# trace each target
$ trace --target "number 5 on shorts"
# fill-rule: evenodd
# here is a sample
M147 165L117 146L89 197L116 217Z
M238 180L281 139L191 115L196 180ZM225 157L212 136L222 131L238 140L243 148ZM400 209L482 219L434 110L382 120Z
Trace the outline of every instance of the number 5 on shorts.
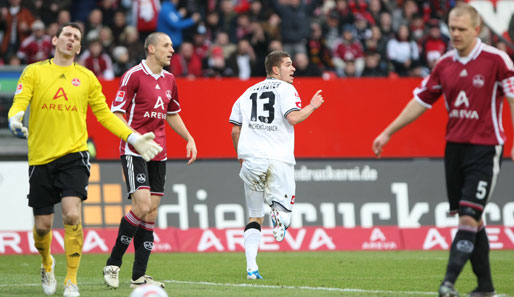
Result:
M477 189L476 198L480 200L485 198L487 191L486 186L487 188L487 182L485 181L480 180L478 184Z

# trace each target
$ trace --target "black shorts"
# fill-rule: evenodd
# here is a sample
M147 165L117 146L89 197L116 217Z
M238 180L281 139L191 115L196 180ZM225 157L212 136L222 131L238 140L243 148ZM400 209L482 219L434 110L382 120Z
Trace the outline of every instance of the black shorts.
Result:
M129 155L122 155L121 157L122 165L127 187L128 197L130 200L131 194L138 190L145 189L149 189L151 194L151 195L162 196L164 195L164 188L166 173L166 161L153 161L147 162L141 157Z
M34 215L44 215L54 213L54 205L60 202L62 197L73 196L78 196L83 200L87 200L87 189L91 166L89 152L83 151L66 155L47 164L29 166L29 180L30 188L28 196L29 206L33 208Z
M493 146L456 143L448 142L446 145L445 156L445 167L447 191L450 208L451 213L458 213L461 215L468 215L473 217L478 221L480 220L482 213L494 189L500 170L503 148L501 145Z

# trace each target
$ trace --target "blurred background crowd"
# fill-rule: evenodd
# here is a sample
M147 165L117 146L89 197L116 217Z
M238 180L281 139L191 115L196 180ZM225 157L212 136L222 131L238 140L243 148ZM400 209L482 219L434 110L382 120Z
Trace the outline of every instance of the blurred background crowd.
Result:
M82 51L77 61L90 69L100 78L108 80L121 76L124 72L144 58L143 41L148 34L155 31L165 32L171 37L175 50L169 70L178 77L196 78L205 77L237 77L241 79L266 76L263 65L266 54L273 50L284 50L291 54L296 70L295 76L323 77L327 79L338 77L425 77L439 57L450 48L448 28L446 22L448 11L459 0L206 0L30 0L0 0L0 65L24 65L52 57L51 38L61 24L71 21L79 22L83 27ZM486 26L482 28L481 37L483 41L505 51L513 58L514 20L510 20L509 30L495 33Z

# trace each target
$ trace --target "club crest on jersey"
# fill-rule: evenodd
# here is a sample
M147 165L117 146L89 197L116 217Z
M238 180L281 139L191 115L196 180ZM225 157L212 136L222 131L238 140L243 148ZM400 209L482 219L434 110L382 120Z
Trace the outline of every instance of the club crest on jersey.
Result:
M123 91L118 91L115 99L116 102L121 102L123 101L125 96L125 92Z
M15 94L16 95L22 92L23 86L21 82L20 84L18 84L16 89Z
M75 86L80 86L81 83L79 79L78 78L74 78L73 80L72 78L72 85Z
M168 90L166 92L166 96L170 101L171 99L171 92L172 91Z
M473 86L477 88L481 88L484 84L484 77L480 74L478 74L473 77Z

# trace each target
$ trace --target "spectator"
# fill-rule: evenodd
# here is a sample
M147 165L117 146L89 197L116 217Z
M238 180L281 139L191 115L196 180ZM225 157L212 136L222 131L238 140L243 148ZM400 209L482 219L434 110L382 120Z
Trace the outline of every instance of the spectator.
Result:
M161 2L158 0L134 0L132 7L132 19L134 24L138 31L141 42L143 42L149 34L158 30L158 17L160 13L161 9Z
M100 29L98 39L99 39L102 45L104 52L109 53L111 53L114 47L115 47L114 40L111 29L108 27L104 26Z
M120 77L128 70L134 65L130 63L129 58L129 54L127 48L123 46L118 46L113 49L113 60L114 58L113 68L114 76L116 77Z
M250 37L249 35L251 46L252 46L257 59L256 65L264 65L263 63L268 53L268 49L269 39L267 35L259 22L253 21L250 25ZM253 70L252 76L264 77L266 76L265 67L254 67Z
M379 26L381 30L383 36L388 39L393 37L394 36L394 32L392 24L392 15L388 12L382 12L380 15L380 21Z
M369 11L370 15L373 19L372 25L376 25L379 24L380 19L380 15L384 10L382 9L382 5L381 0L370 0L369 3Z
M136 28L132 26L127 26L124 31L120 37L121 45L125 46L128 50L129 54L129 63L135 65L140 61L145 58L144 46L139 40L139 34Z
M331 51L327 45L327 43L323 36L322 32L322 28L320 24L314 21L311 25L311 32L310 37L307 43L307 48L310 64L312 64L319 68L321 71L332 70L333 66L332 59L332 55Z
M195 53L193 44L190 42L184 42L181 47L178 53L173 54L170 64L170 72L174 74L177 77L186 77L192 79L202 76L202 62L200 57Z
M422 40L421 47L422 54L421 58L421 62L430 70L432 69L435 63L448 49L448 40L442 36L440 28L439 21L435 19L429 20L429 27L427 36Z
M118 46L121 42L120 38L127 25L126 15L125 14L123 10L117 10L114 14L113 24L111 28L113 37L114 39L114 43Z
M308 56L304 53L297 53L294 58L294 66L296 70L294 74L295 77L321 77L322 74L319 68L315 65L310 63Z
M71 15L69 11L67 10L59 10L57 14L57 22L59 26L70 22L71 20Z
M288 53L292 56L299 52L307 53L306 42L309 36L310 24L310 16L315 7L317 1L312 1L307 5L304 0L289 0L285 4L279 0L273 0L272 2L275 9L282 20L281 32L284 51Z
M224 59L228 59L231 54L236 51L237 47L235 44L229 42L229 37L227 33L225 32L220 31L216 36L215 45L221 48L223 52Z
M355 61L351 60L350 60L346 62L344 66L342 77L349 78L354 78L359 76L359 74L358 74Z
M356 70L359 74L361 72L364 66L364 50L360 41L354 38L353 31L353 27L350 25L345 25L342 36L342 40L336 47L333 60L336 70L339 76L344 76L344 70L346 67L346 62L350 61L355 64Z
M186 13L185 9L178 10L177 7L179 0L169 0L164 2L158 16L157 27L157 31L165 33L172 39L173 45L175 49L179 49L183 42L183 36L182 31L187 28L191 27L199 21L200 17L199 13L195 13L189 18L185 18Z
M210 40L214 41L217 36L220 31L221 33L220 26L220 22L219 15L217 11L212 11L207 14L205 26L206 28L206 37Z
M217 78L222 77L229 77L233 75L232 70L226 66L226 62L225 58L223 54L223 49L219 46L213 46L210 54L208 57L207 63L208 67L205 71L205 77L215 77Z
M335 4L335 8L334 10L337 14L339 25L343 26L347 24L353 24L355 20L353 13L349 7L348 4L347 0L336 0Z
M211 41L206 37L206 27L202 24L200 24L196 29L193 36L193 40L194 50L196 54L200 57L202 61L206 60L209 54L210 49L211 45Z
M375 43L375 47L373 48L366 47L366 50L376 50L382 58L387 56L387 44L389 40L390 39L382 35L382 32L378 26L372 26L371 29L371 36L370 40L373 40Z
M45 34L45 27L43 21L38 20L33 22L31 27L32 29L32 34L23 41L17 53L18 58L24 62L24 64L31 64L35 62L44 60L49 58L52 54L53 47L50 36Z
M220 5L220 12L219 17L220 23L220 30L228 33L229 37L231 43L237 43L236 31L237 23L237 14L234 10L234 8L232 0L221 0Z
M409 76L411 70L415 68L419 59L419 52L418 47L416 43L410 39L409 30L407 25L404 24L399 27L396 37L388 41L387 48L387 54L388 58L393 65L395 71L400 77Z
M364 77L387 77L388 75L387 64L381 61L381 55L376 51L366 51L365 56L365 64L364 69L361 76Z
M102 22L103 22L103 18L102 11L99 9L93 9L90 13L88 17L88 21L85 26L85 31L86 40L91 38L93 37L88 37L91 33L92 35L90 36L99 36L100 29L103 27Z
M115 0L101 0L98 6L101 8L99 8L102 12L103 20L102 24L104 25L102 26L112 27L114 18L115 10L115 4L116 6Z
M112 62L111 58L105 53L104 53L102 45L99 39L88 40L88 49L80 56L79 63L87 68L93 72L97 78L107 80L112 80L114 77Z
M404 0L402 7L397 9L393 11L392 20L393 30L398 31L400 25L405 24L410 24L415 15L419 13L419 9L415 1L413 0L406 0L405 2Z
M227 62L227 66L232 70L234 76L237 76L240 80L245 80L249 79L252 74L252 69L256 66L257 58L249 41L245 39L240 39L237 44L237 50L229 58Z
M341 28L340 19L337 11L333 10L332 9L326 17L324 34L323 34L328 46L331 50L335 48L336 47L340 37L342 31ZM353 15L352 18L353 20Z
M29 9L21 6L21 0L9 0L9 6L5 9L1 9L1 18L5 20L5 30L0 48L0 52L4 58L8 59L17 52L20 44L25 38L31 34L31 26L35 19L35 18Z
M38 17L46 26L55 21L56 21L56 16L58 15L59 11L64 10L68 11L71 7L71 0L35 0L34 3L34 15Z
M355 21L354 25L355 29L354 38L358 40L361 44L365 44L365 43L367 39L371 38L372 33L369 26L369 22L367 18L366 18L361 14L356 14L355 17Z
M59 26L57 22L52 22L47 26L46 33L51 39L54 35L55 37Z
M261 1L259 0L252 0L250 4L249 14L252 21L263 22L267 20L269 14L267 11L263 10L263 6Z
M249 15L245 14L241 14L237 16L236 36L237 40L239 40L243 38L249 38L251 27L250 29L251 24Z
M280 27L281 25L281 20L279 16L275 13L271 13L268 18L267 22L262 22L261 25L263 29L266 33L269 38L272 39L276 40L280 40L282 39Z
M268 52L277 51L283 51L283 46L281 41L279 40L271 40L268 46Z

